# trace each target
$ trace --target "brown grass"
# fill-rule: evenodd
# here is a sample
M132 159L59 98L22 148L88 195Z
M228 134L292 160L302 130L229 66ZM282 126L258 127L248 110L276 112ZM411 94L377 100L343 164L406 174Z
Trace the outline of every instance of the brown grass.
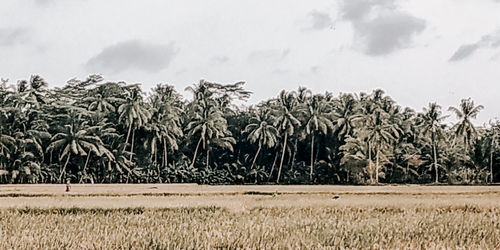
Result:
M64 185L5 185L0 188L0 249L42 249L53 248L86 249L149 248L161 249L238 248L269 249L326 248L449 248L500 249L500 187L488 186L374 186L208 186L186 185L74 185L69 195L64 192Z

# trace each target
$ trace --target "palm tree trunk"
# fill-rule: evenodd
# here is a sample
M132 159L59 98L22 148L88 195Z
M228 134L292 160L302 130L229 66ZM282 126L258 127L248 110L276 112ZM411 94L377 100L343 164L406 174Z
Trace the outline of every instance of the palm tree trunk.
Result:
M318 142L320 142L321 138L321 136L319 139L315 139L315 144L317 144L319 145L316 145L315 146L315 155L314 162L318 162L318 159L320 151L321 148L319 147L321 144L321 143L318 144Z
M376 158L376 182L378 185L379 181L379 154L380 148L379 150L379 145L377 145Z
M314 138L315 140L314 134L312 134L311 139L311 147L310 164L310 182L312 182L313 178L313 174L314 158Z
M158 175L158 180L161 184L162 182L161 177L161 173L160 166L157 161L157 150L155 150L154 155L154 163L155 161L154 165L157 167Z
M134 144L135 138L135 128L132 132L132 141L130 151L130 155L129 160L132 161L133 157Z
M493 183L493 150L491 150L490 153L490 183Z
M71 153L68 153L68 155L65 163L62 170L61 171L60 175L58 179L59 182L62 183L61 180L62 182L62 177L66 170L67 165L69 162L70 157Z
M109 183L111 183L111 176L112 178L110 171L111 173L111 161L108 161L108 168L109 172L108 170L107 173Z
M206 151L206 167L208 170L209 166L209 148L207 144Z
M164 150L163 148L164 154L163 167L168 167L168 155L167 146L165 138L163 140L163 144Z
M291 158L291 164L290 162L291 170L293 170L295 160L297 151L297 147L298 139L296 138L294 143L293 154Z
M434 161L435 177L435 183L438 183L439 181L439 175L437 163L437 152L435 143L433 143L433 155Z
M127 134L126 139L123 150L125 150L126 146L127 142L128 143L130 135L132 128L132 121L129 126Z
M406 171L405 176L407 177L405 177L407 184L409 181L409 160L407 160L406 169Z
M152 154L151 156L151 160L156 167L157 163L157 150L154 150L150 153Z
M195 150L191 164L191 166L195 166L194 165L196 158L198 150L202 140L202 137L200 137L200 138L195 149Z
M90 149L87 155L86 161L84 165L83 171L83 175L81 177L79 181L79 183L82 183L84 177L87 177L86 170L86 168L88 164L91 152L91 151Z
M275 167L277 158L278 156L278 152L276 152L273 162L271 170L268 178L268 183L270 179L271 179L272 175L273 172Z
M261 142L259 142L258 150L257 151L252 162L251 168L253 168L254 165L261 150Z
M277 183L279 183L280 176L282 169L283 162L286 149L287 138L288 134L286 133L285 132L285 136L283 144L282 155L281 157L279 171L278 169Z
M370 182L371 184L375 183L373 181L373 173L372 166L371 153L371 149L369 141L368 144L368 160L369 168L370 178Z

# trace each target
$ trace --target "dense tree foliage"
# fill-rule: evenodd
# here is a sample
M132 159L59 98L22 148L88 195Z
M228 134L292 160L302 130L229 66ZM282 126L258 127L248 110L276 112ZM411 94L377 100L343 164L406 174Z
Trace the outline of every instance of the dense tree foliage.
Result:
M138 84L105 82L101 76L93 75L83 81L72 79L62 88L50 89L43 77L35 76L12 85L3 79L0 89L0 183L59 183L67 181L84 183L149 182L191 182L215 184L268 183L321 183L344 184L409 183L475 183L494 182L500 180L500 121L493 121L483 126L474 126L473 121L484 106L477 105L470 99L465 99L456 107L451 107L447 110L458 119L456 124L445 123L448 117L437 103L431 103L420 112L399 106L381 90L375 90L370 94L341 94L335 98L331 93L315 94L303 87L295 91L283 90L277 97L249 107L235 106L235 100L247 100L251 93L243 88L243 82L226 85L202 81L187 88L194 96L186 101L172 86L159 84L150 94L144 94Z

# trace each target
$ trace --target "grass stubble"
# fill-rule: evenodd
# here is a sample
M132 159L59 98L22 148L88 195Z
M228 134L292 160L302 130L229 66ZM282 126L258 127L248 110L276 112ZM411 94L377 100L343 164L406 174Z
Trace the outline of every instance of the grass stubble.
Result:
M500 196L496 193L471 193L447 194L435 194L426 193L410 194L342 194L339 199L333 199L330 194L238 195L210 195L187 197L114 196L80 197L63 196L37 197L0 197L0 249L218 249L340 249L344 248L367 249L433 249L437 248L500 249Z

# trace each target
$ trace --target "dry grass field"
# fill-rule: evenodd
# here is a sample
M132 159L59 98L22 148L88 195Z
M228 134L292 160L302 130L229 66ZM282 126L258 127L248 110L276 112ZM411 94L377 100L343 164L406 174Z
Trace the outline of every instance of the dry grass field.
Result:
M149 185L113 185L73 185L71 192L65 193L65 185L0 185L0 249L181 249L219 248L282 249L369 248L380 249L407 248L416 249L441 248L500 249L500 186L260 186Z

